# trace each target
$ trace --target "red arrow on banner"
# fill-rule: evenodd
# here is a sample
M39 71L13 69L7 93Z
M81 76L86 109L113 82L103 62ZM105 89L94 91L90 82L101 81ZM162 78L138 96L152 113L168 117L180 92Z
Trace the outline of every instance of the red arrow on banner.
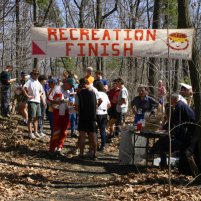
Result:
M32 55L46 55L46 54L36 43L32 41Z

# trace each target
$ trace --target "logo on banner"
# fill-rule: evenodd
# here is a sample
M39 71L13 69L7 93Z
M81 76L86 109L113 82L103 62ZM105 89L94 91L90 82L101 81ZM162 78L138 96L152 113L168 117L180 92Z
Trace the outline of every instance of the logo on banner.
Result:
M45 49L46 43L42 41L32 41L32 55L46 55L45 51L43 50Z
M171 33L168 37L169 41L169 45L168 43L167 46L174 50L184 50L188 48L189 44L189 42L186 34L182 33L174 32L176 33Z

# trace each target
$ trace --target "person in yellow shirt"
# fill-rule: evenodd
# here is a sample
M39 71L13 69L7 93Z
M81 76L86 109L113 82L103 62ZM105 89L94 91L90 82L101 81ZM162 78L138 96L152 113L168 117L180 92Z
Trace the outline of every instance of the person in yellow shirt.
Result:
M86 74L85 79L87 79L90 85L93 85L94 79L94 77L92 75L93 71L93 67L87 67L86 70Z

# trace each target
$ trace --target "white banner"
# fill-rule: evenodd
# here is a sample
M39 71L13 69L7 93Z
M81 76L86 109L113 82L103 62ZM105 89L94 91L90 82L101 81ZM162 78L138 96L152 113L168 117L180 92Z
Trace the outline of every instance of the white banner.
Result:
M98 56L103 57L107 56L114 57L146 57L169 58L167 57L179 59L178 58L190 60L192 53L192 46L194 29L172 29L168 30L164 29L90 29L68 28L42 28L35 27L31 28L32 38L32 57L69 57Z

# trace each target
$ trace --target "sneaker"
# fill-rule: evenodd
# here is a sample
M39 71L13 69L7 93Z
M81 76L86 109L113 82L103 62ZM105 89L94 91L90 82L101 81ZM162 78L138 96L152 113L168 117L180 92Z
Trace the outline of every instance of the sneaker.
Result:
M77 135L75 133L71 133L71 138L77 138Z
M74 147L75 148L71 148L67 153L67 154L78 155L79 155L79 150L78 149Z
M21 123L22 126L27 126L27 123L23 121Z
M37 132L34 133L35 137L40 138L42 136Z
M98 160L97 155L92 155L92 156L88 158L92 160L97 160L97 158Z
M104 146L100 146L99 148L98 146L98 151L104 151L105 149L105 147Z
M5 117L10 119L10 115L8 113Z
M107 138L106 141L106 143L112 143L112 139L111 138Z
M33 133L29 133L28 135L31 139L35 139L36 137Z
M40 137L45 137L47 135L42 132L41 132L39 133Z
M62 148L58 147L56 147L55 150L55 154L58 156L63 156L62 152Z
M89 158L94 155L94 152L92 151L88 151L88 153L84 156L87 158Z
M169 169L168 168L168 167L167 163L162 163L160 162L159 166L161 170Z

